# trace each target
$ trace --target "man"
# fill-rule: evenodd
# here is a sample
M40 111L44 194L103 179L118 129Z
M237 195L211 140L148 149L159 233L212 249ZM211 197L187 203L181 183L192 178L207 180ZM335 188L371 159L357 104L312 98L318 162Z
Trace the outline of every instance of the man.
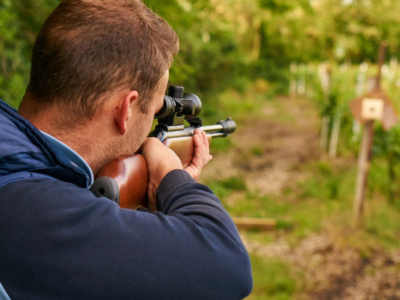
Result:
M33 50L30 82L18 113L4 103L0 104L0 252L0 295L7 293L12 300L59 299L230 299L242 299L250 293L252 282L249 258L232 221L214 194L206 187L193 180L210 159L208 142L203 133L197 132L195 136L195 154L191 165L185 171L176 155L155 139L146 139L154 116L162 107L164 94L168 81L168 70L179 47L178 38L170 26L138 0L64 0L47 20L39 34ZM146 158L149 171L149 199L157 211L151 212L127 210L104 198L97 198L87 189L102 166L114 158L124 155L131 155L138 151Z

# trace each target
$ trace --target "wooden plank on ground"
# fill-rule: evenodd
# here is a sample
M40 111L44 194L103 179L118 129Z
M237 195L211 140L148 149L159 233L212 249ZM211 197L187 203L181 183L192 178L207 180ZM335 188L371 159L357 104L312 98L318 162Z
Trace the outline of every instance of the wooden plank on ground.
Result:
M258 218L233 218L234 221L238 229L257 229L270 230L275 229L276 225L276 220L272 219Z

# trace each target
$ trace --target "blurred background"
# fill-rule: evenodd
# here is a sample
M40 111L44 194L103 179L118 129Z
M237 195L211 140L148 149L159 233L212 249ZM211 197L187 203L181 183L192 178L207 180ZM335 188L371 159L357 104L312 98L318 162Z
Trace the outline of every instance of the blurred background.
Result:
M387 41L386 58L381 68L381 85L397 113L400 107L400 71L398 60L400 53L400 0L181 0L145 0L146 4L170 23L181 38L181 51L171 71L170 84L185 86L186 91L199 95L203 102L202 116L208 125L231 115L238 124L238 130L230 138L213 140L212 151L214 158L202 175L202 181L214 190L232 216L265 220L270 225L263 228L249 228L239 230L251 256L255 284L251 299L400 299L400 126L385 131L379 121L374 123L372 153L365 198L365 211L358 223L354 216L353 206L356 186L357 166L364 126L354 119L349 106L350 102L368 91L372 77L378 74L378 55L381 42ZM29 77L31 49L41 25L47 16L58 5L59 0L0 0L0 98L16 108L24 93Z

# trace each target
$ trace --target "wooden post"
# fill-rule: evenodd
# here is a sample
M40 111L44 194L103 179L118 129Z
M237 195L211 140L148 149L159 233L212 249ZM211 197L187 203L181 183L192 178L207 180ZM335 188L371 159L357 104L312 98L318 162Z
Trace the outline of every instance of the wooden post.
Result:
M320 72L321 84L324 96L324 100L327 102L329 101L329 97L331 90L332 73L331 68L329 65L323 64L320 69L322 70Z
M360 224L364 210L364 202L367 186L368 171L369 171L371 159L371 152L373 140L374 132L374 120L366 120L361 143L358 164L358 169L356 185L356 189L354 203L354 215L356 224ZM384 40L381 44L379 55L378 74L370 84L369 89L372 90L380 87L380 83L382 74L382 67L384 63L385 57L385 53L387 44Z
M341 116L339 113L335 118L332 131L331 136L329 148L329 154L330 158L336 158L340 131L341 121Z
M290 94L291 98L295 98L297 95L297 78L296 80L297 74L297 69L298 71L297 63L292 62L290 66L291 79L290 84Z
M308 76L315 73L315 65L312 63L308 63L307 66L307 76ZM313 98L314 94L314 91L311 85L308 85L307 89L306 90L306 96L309 98Z
M331 78L332 80L331 68L328 64L323 64L320 68L320 74L322 90L323 90L324 103L327 104L330 100L329 98L331 90ZM322 120L321 137L320 144L321 148L325 153L328 149L329 135L329 131L330 117L326 115L324 115Z
M299 65L299 75L297 83L297 94L301 96L304 96L306 92L306 65L303 63Z
M371 157L371 151L374 133L374 121L373 120L365 122L365 127L363 132L362 141L360 147L360 152L358 162L358 169L356 185L356 191L354 205L354 212L356 223L359 223L363 214L364 208L364 202L367 185L367 178L370 165Z
M321 129L321 137L320 144L321 148L325 153L327 150L329 133L329 129L330 117L328 116L324 116L322 120Z

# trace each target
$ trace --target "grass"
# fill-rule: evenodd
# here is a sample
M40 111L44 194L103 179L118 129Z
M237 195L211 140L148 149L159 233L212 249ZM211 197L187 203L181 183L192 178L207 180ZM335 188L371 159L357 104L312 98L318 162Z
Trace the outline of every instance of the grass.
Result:
M375 238L380 245L386 249L391 250L399 247L400 231L400 210L394 207L386 201L386 199L379 198L366 204L369 206L368 207L366 214L364 225L366 230L366 234Z
M289 235L297 240L303 238L313 232L318 232L321 228L321 224L324 219L341 211L346 210L350 202L349 191L354 180L353 172L346 172L342 170L333 170L324 162L307 165L303 171L313 175L306 179L297 183L292 187L287 189L283 195L263 195L256 192L250 192L242 178L233 177L218 181L214 181L207 183L211 188L220 198L230 213L235 216L266 218L273 218L277 220L279 229L287 230ZM342 180L347 183L341 185ZM231 201L233 197L236 201Z
M325 231L335 238L335 243L338 247L351 248L357 251L361 257L369 259L378 251L388 251L399 248L400 228L400 211L390 204L376 187L384 183L384 179L371 176L370 180L374 180L369 192L363 226L359 228L354 227L352 208L356 173L355 166L341 163L337 164L323 160L302 166L303 172L309 174L306 178L285 189L285 193L278 196L274 195L263 195L249 191L243 178L231 177L208 184L222 200L225 206L233 216L240 216L266 218L273 218L277 220L276 230L272 232L254 231L248 233L251 239L267 244L272 243L279 237L284 236L292 247L296 247L300 241L310 235ZM294 299L297 294L305 293L303 279L299 276L293 273L290 263L277 259L262 257L252 254L253 273L255 288L248 300L279 299ZM381 161L376 161L371 170L382 169Z
M292 248L297 247L303 239L313 235L325 234L333 239L335 247L357 251L361 258L370 259L377 253L389 253L394 249L399 250L400 230L400 198L392 204L387 201L388 179L388 172L385 158L374 157L369 174L369 185L365 205L365 212L362 225L356 228L353 216L353 203L357 169L357 158L352 151L341 151L341 158L334 160L322 159L297 166L295 171L303 174L299 179L288 183L279 195L265 194L249 189L243 176L230 177L212 181L204 180L219 197L232 216L243 217L274 218L277 222L276 230L268 232L255 230L246 232L247 238L265 245L273 243L278 239L284 238ZM261 256L251 253L254 282L254 291L248 300L278 299L296 299L297 295L307 294L306 285L301 274L296 274L290 262L280 259ZM257 94L256 90L252 90L243 95L227 92L221 98L220 109L231 113L240 125L249 126L252 120L262 116L262 103L269 101ZM293 121L293 117L286 110L285 100L277 100L273 102L274 114L267 117L274 122L286 124ZM248 147L248 151L237 155L237 161L248 161L266 155L261 144L256 143ZM223 153L237 146L228 139L216 139L212 151ZM252 103L246 99L252 99Z
M267 259L254 255L251 256L254 280L254 288L252 294L246 300L256 300L254 299L262 300L281 300L292 299L292 297L295 293L297 289L297 283L299 274L294 274L289 263L278 259Z
M236 177L229 177L227 178L222 180L216 181L209 181L207 184L214 192L217 195L222 199L225 199L229 197L233 191L243 191L247 190L247 188L246 184L242 178Z
M255 156L262 156L264 153L263 148L259 145L255 145L257 146L253 146L251 149L251 153Z
M337 167L333 170L333 166L325 161L319 161L306 166L303 171L308 172L315 175L309 177L307 180L298 182L299 192L299 197L307 199L319 199L325 201L337 200L342 202L349 199L349 196L353 194L353 190L355 185L355 181L356 175L354 166Z
M234 146L234 144L231 138L230 137L227 137L223 138L216 138L212 140L210 150L211 153L223 153L231 148L235 147Z

